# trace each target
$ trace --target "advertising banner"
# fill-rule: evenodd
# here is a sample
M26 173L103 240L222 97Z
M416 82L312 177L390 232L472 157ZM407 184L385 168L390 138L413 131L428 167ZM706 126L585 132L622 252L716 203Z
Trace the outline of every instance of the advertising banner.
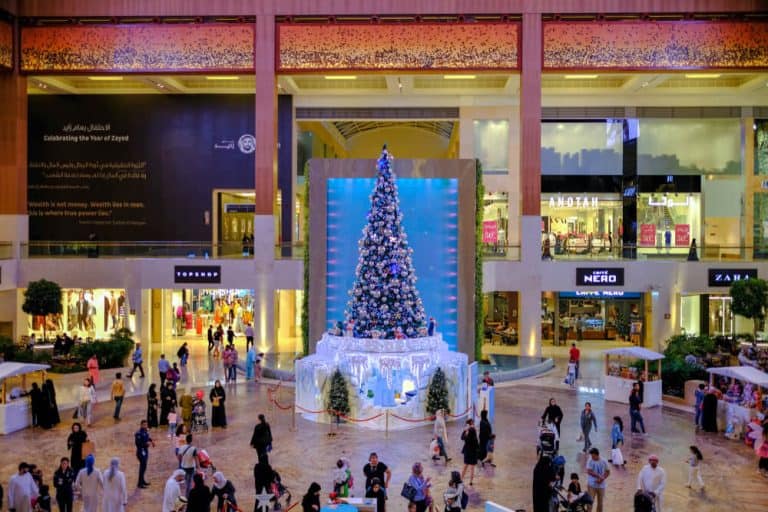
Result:
M488 221L483 221L483 244L494 244L498 243L498 228L497 221L493 220Z
M92 234L100 241L211 241L210 213L214 211L213 189L254 189L254 95L34 95L29 97L28 200L30 241L59 241L88 240Z
M675 246L681 246L686 247L690 245L690 224L675 224Z
M652 247L656 245L656 226L653 224L641 224L640 229L639 246L644 247Z

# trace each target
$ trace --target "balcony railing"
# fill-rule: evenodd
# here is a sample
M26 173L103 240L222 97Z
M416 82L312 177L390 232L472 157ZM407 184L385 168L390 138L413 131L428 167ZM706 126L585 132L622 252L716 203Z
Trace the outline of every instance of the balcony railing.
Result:
M497 260L520 261L520 245L496 244L482 244L482 252L484 260Z
M0 260L14 259L13 242L0 242Z
M558 253L550 248L551 261L602 261L617 260L640 261L688 261L690 248L659 246L652 247L645 246L639 247L633 244L625 244L625 245L586 251L569 251ZM711 245L697 247L696 254L698 261L739 262L768 260L768 248L747 246ZM542 259L547 259L544 255L544 247L542 246Z

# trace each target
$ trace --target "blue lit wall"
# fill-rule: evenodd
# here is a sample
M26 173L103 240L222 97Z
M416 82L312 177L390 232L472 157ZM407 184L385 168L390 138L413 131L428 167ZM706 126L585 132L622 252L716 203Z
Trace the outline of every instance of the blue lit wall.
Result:
M458 180L439 178L397 178L403 222L410 246L414 249L413 260L417 278L416 284L424 305L426 315L435 317L440 331L451 349L457 350L458 214ZM354 283L354 273L358 260L358 244L370 205L369 197L375 184L375 178L332 178L327 180L327 251L326 326L343 319L349 291Z

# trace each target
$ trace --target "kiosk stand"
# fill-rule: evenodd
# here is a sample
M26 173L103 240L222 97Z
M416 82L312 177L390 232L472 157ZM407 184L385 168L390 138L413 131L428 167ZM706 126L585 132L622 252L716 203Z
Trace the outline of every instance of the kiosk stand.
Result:
M605 351L605 379L604 384L606 400L628 404L631 391L634 384L640 380L643 380L643 407L652 407L662 405L661 359L665 357L664 355L641 347L623 347ZM628 363L639 359L644 361L644 371L640 376L634 368L630 367ZM653 374L649 373L649 361L658 361L657 372ZM611 356L615 356L615 360L611 361Z
M32 416L30 402L28 398L24 396L11 400L10 395L12 388L9 384L9 379L19 378L18 387L27 392L27 374L39 374L41 383L45 381L45 371L51 366L43 364L38 364L14 362L2 362L0 366L0 380L1 384L0 397L0 434L8 434L25 428L31 425Z

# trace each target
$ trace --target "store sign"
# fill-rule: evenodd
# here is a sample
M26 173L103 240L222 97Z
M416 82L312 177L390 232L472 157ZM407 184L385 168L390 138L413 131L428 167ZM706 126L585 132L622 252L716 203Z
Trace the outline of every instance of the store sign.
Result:
M549 198L549 208L599 208L599 197L575 196L557 196L557 198L553 197Z
M559 298L584 298L607 299L611 299L615 298L622 299L637 299L641 298L641 292L626 292L618 290L602 290L600 291L586 291L564 292L559 292Z
M174 283L221 283L221 266L175 266Z
M498 230L497 221L493 220L488 221L483 221L483 238L482 240L484 244L496 244L498 241Z
M652 247L656 245L656 226L653 224L641 224L640 229L639 246Z
M577 275L576 282L577 286L624 286L624 268L576 268Z
M736 281L758 277L758 272L756 268L750 269L708 269L708 284L713 287L717 286L728 287L734 282Z
M690 245L690 224L675 224L675 246L682 246L686 247Z

